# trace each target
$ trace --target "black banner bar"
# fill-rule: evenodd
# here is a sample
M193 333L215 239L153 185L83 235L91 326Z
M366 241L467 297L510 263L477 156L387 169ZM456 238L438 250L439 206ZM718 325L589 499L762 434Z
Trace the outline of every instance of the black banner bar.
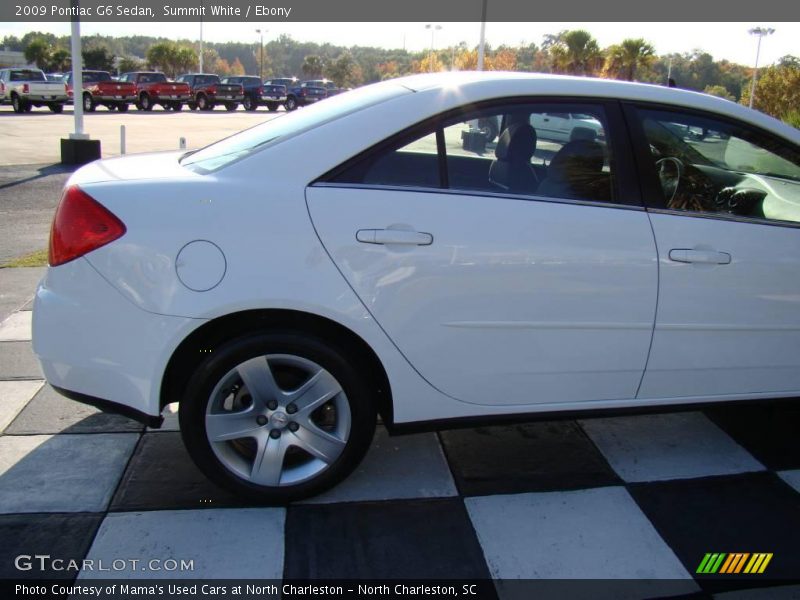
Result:
M90 22L187 22L203 20L209 22L480 22L483 14L483 0L404 0L400 2L384 2L373 0L80 0L80 20ZM783 0L671 0L667 2L643 2L639 0L569 0L565 2L536 2L521 0L486 0L486 20L492 22L545 22L552 21L583 22L640 21L677 22L800 21L800 3ZM70 0L3 0L0 4L0 21L37 23L42 22L69 21L74 15Z

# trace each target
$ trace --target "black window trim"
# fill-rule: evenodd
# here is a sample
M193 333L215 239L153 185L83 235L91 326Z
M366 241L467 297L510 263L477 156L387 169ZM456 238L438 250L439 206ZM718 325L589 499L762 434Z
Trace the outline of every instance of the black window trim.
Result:
M637 170L619 100L602 97L586 96L533 96L528 95L498 98L460 106L425 119L379 142L337 165L311 182L309 186L341 187L359 187L363 189L392 189L409 191L446 192L479 196L529 200L544 200L561 203L597 206L644 208L640 186L636 176ZM614 187L614 200L610 202L566 199L501 192L497 193L479 190L451 189L442 185L447 183L446 154L443 144L443 124L463 115L494 106L515 104L536 104L595 105L603 108L607 122L606 141L610 142L613 153L614 173L612 179ZM348 169L378 153L401 147L431 133L436 133L440 187L414 186L399 186L372 184L357 184L331 181Z
M691 107L685 107L654 102L626 100L622 102L622 108L631 139L630 144L636 164L636 171L642 187L641 197L647 213L727 221L745 224L754 224L796 229L800 227L800 222L785 221L725 213L688 211L668 208L665 204L655 171L652 167L652 160L649 147L636 109L654 110L692 116L714 120L769 137L778 138L786 144L793 145L792 141L756 126L722 114Z

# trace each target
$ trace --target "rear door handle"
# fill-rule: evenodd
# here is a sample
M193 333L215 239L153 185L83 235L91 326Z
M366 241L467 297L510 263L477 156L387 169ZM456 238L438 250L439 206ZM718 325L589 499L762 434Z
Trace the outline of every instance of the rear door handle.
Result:
M393 244L396 245L416 245L418 246L431 245L433 241L433 236L429 233L405 230L385 229L363 229L356 232L356 239L360 242L365 243L385 245Z
M704 264L720 264L718 265L730 264L732 258L730 253L711 250L679 249L672 249L669 253L670 260L683 263Z

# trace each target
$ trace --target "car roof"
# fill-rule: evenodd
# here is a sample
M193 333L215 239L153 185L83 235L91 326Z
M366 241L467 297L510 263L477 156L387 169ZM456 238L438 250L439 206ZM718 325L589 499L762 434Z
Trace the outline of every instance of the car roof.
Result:
M703 93L658 85L587 77L517 72L489 71L464 71L415 75L389 80L414 92L459 89L469 101L475 102L504 95L579 96L640 101L690 108L719 114L754 124L777 133L800 144L800 131L765 114L734 102Z

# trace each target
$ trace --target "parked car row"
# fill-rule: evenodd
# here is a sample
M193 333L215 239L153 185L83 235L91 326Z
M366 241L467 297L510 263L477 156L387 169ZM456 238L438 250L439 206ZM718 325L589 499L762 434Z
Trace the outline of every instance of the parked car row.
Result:
M230 76L222 78L216 74L200 73L185 73L172 82L163 72L149 71L127 72L116 78L106 71L85 69L82 73L82 104L85 112L94 112L99 105L111 110L127 111L132 103L141 111L151 111L157 104L166 110L181 111L186 104L191 110L211 110L222 105L229 111L235 111L240 104L248 111L254 111L263 106L274 113L282 104L288 112L345 91L326 79L301 81L296 78L276 78L263 81L257 76ZM16 112L29 112L33 107L46 106L56 113L62 112L64 104L72 104L75 100L72 73L45 75L41 70L25 68L0 69L0 104L11 104Z

